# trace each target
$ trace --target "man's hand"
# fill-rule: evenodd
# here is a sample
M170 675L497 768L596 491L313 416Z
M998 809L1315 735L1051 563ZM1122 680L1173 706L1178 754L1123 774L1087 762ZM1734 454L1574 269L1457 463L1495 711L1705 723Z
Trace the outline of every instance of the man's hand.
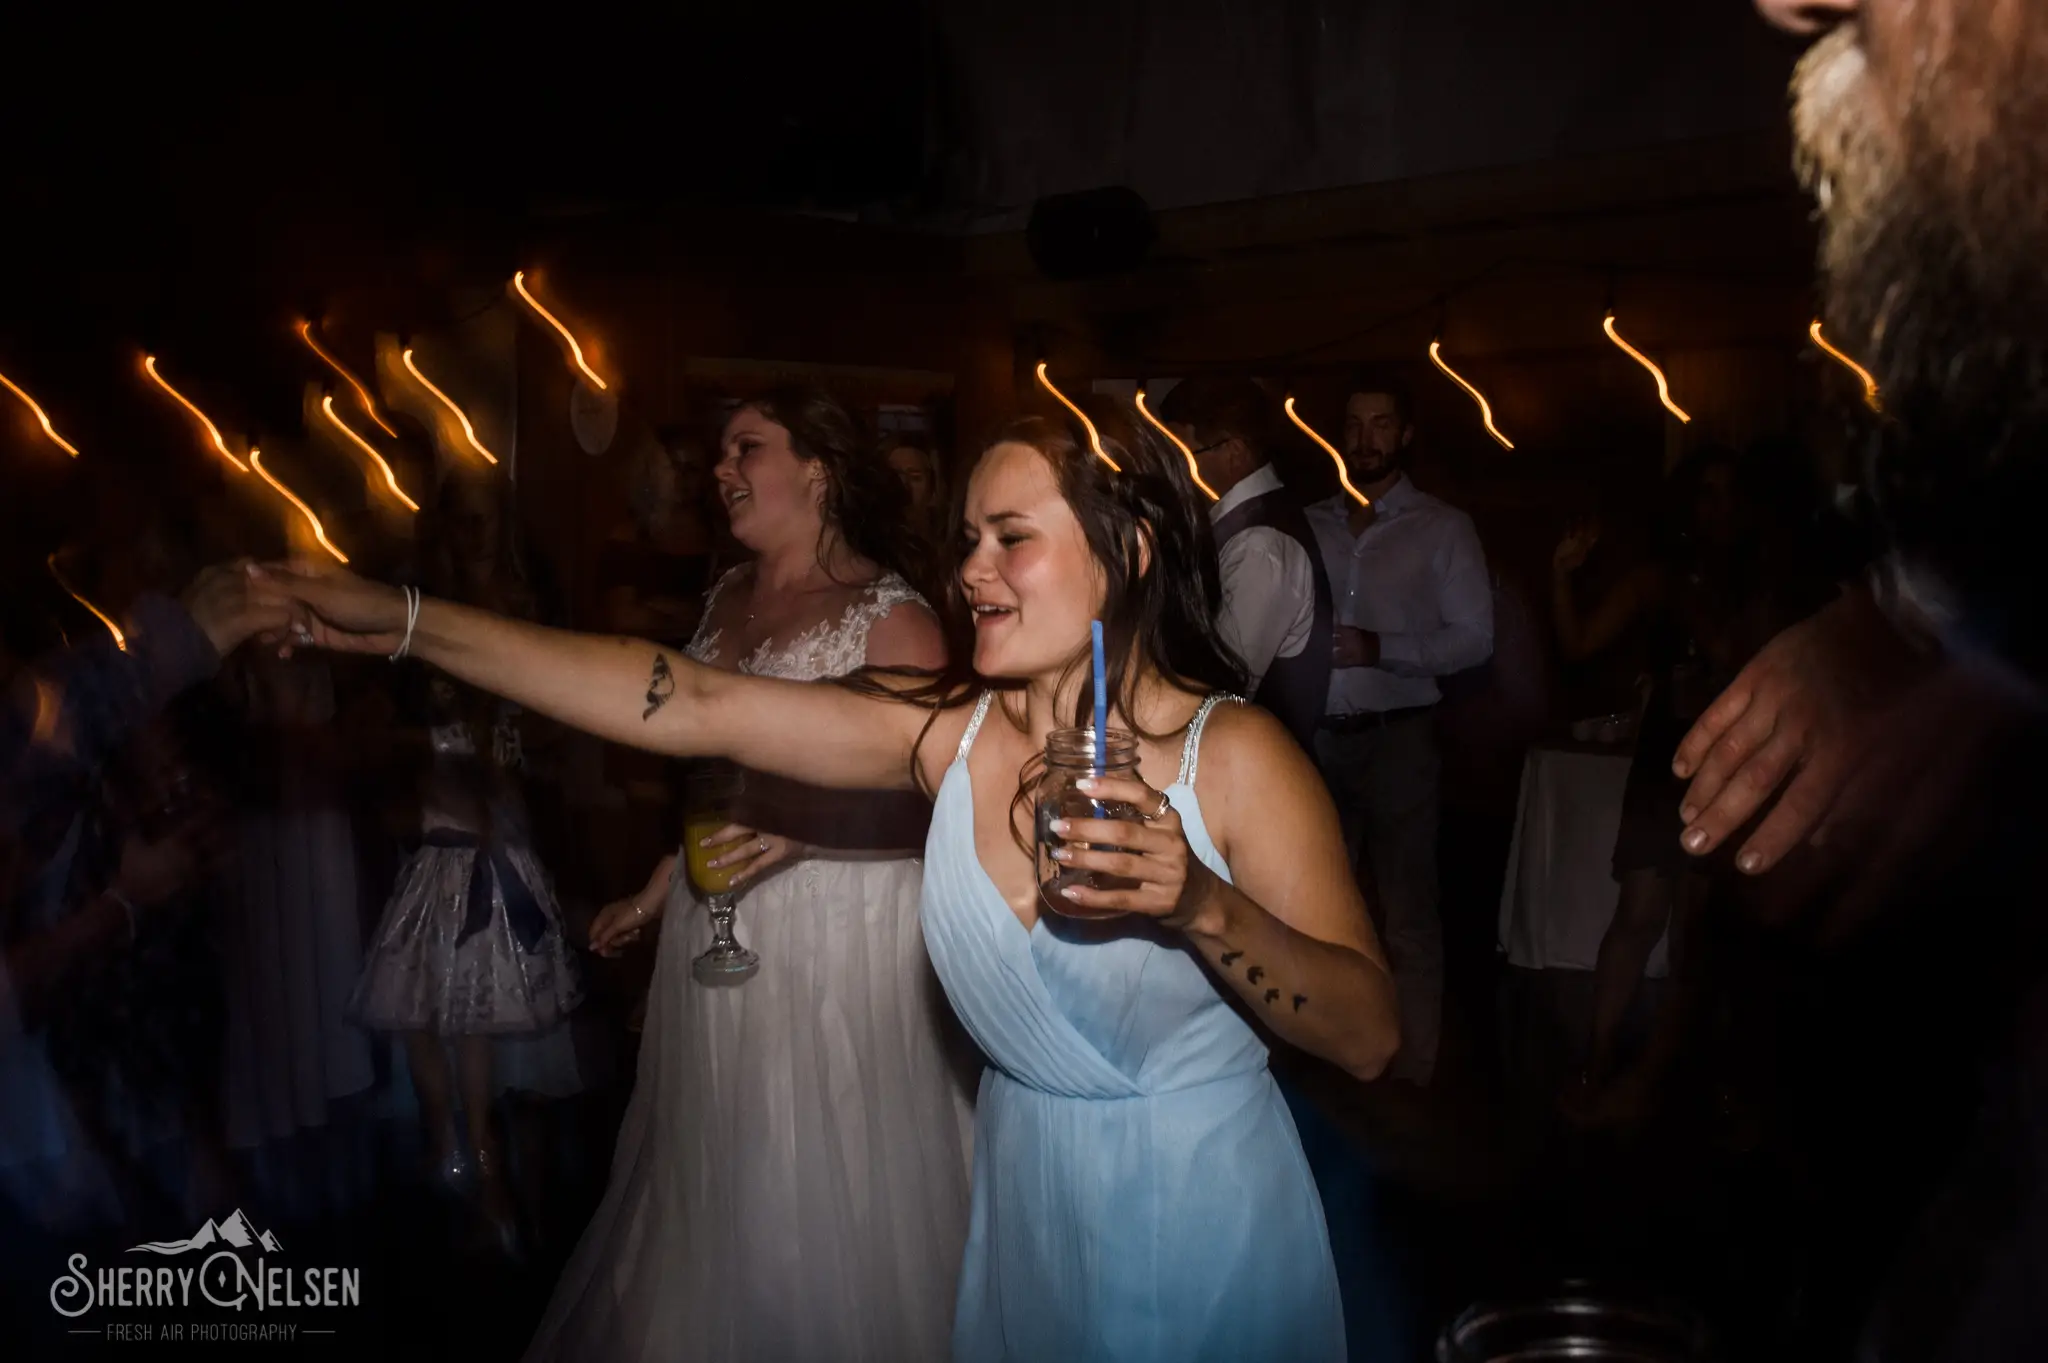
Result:
M248 558L203 568L181 595L181 603L224 659L254 634L282 630L290 623L292 602L285 594L250 576Z
M1333 631L1332 666L1338 668L1359 668L1377 666L1380 655L1379 637L1376 633L1338 624Z
M1714 850L1783 787L1783 797L1739 850L1737 868L1750 875L1767 871L1823 824L1871 740L1875 716L1928 668L1865 592L1853 590L1819 613L1773 638L1705 711L1677 748L1672 772L1692 781L1681 803L1682 847L1698 856Z

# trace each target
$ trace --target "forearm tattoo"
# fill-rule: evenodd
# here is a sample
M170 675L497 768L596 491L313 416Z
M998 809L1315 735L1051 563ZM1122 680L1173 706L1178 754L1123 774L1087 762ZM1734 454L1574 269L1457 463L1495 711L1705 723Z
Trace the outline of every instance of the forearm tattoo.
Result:
M673 695L675 682L669 662L663 654L657 653L654 659L645 697L646 704L643 713L643 721L650 719Z
M1225 949L1218 958L1220 966L1227 971L1235 967L1246 953L1241 949ZM1262 965L1252 964L1246 968L1244 975L1245 982L1253 986L1259 986L1268 972ZM1268 987L1263 991L1263 1001L1269 1008L1277 1005L1283 995L1279 988ZM1298 1013L1309 1000L1305 994L1296 993L1291 995L1291 1011Z

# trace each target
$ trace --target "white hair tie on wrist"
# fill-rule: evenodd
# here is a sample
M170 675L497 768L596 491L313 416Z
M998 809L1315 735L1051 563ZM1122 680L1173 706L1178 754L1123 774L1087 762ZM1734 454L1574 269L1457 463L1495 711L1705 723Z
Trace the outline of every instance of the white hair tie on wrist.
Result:
M421 594L418 588L410 586L401 587L407 602L407 617L404 635L396 650L390 656L390 661L395 663L407 656L413 638L421 604Z

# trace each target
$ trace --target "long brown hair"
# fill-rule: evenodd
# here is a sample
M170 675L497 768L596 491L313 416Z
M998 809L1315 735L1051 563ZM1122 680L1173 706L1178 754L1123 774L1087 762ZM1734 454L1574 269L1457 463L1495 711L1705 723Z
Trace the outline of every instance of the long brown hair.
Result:
M1195 490L1181 455L1119 408L1092 399L1087 405L1116 471L1095 455L1077 422L1034 415L1008 421L983 447L967 474L996 446L1025 444L1046 460L1105 577L1106 589L1102 612L1107 662L1106 687L1126 718L1135 713L1138 683L1149 671L1192 693L1242 690L1245 670L1215 629L1222 589L1205 499ZM982 678L972 670L972 617L958 574L968 546L958 541L936 605L949 642L945 669L911 689L884 684L872 669L844 680L858 690L926 703L934 712L968 703L987 687L1014 688L1014 681ZM1092 723L1093 677L1084 674L1071 721L1076 727ZM1090 671L1089 648L1082 644L1061 679ZM962 521L968 476L961 477L953 496L953 522ZM1036 774L1032 763L1020 775L1019 799L1025 799ZM913 771L921 789L933 794L913 753Z
M819 560L823 566L827 537L835 532L857 555L902 577L930 601L937 589L934 548L910 518L908 497L901 481L843 403L823 389L802 385L783 385L741 403L739 410L752 409L788 431L792 450L801 459L822 464L825 473Z

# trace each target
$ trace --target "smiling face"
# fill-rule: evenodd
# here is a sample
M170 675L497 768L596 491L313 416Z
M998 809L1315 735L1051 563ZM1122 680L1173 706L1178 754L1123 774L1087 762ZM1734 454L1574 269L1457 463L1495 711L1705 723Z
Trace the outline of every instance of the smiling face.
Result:
M1105 577L1047 459L1029 445L1007 441L990 448L978 462L968 483L963 530L968 549L960 569L961 589L975 617L974 669L983 676L1022 679L1056 674L1089 648L1090 622L1103 611Z
M736 540L759 555L793 541L816 544L821 532L825 471L817 461L804 459L793 448L788 430L753 407L743 407L727 422L722 439L722 456L713 473Z

